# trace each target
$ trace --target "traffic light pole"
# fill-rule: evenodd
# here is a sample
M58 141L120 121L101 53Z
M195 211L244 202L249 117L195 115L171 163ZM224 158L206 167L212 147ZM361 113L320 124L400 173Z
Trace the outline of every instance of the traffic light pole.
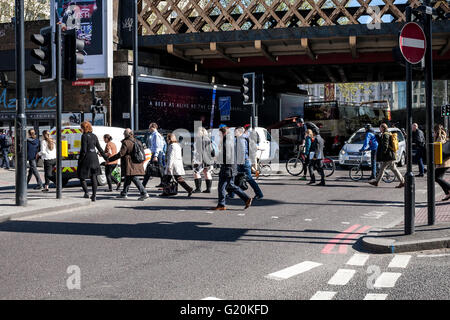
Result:
M415 198L415 178L412 169L412 65L406 60L406 97L407 101L406 105L407 109L407 137L406 141L407 145L407 152L406 156L407 164L407 171L405 177L405 193L404 197L405 201L404 212L404 229L406 236L414 233ZM406 23L411 22L411 7L407 6L406 9Z
M15 160L16 204L18 206L26 206L27 202L27 185L26 162L27 158L26 151L26 119L25 108L26 104L25 97L25 53L24 0L15 0L15 29L16 51L16 103L15 136Z
M426 86L425 90L426 92L426 110L427 114L426 121L426 127L427 131L426 135L427 145L427 178L428 200L428 225L435 225L435 179L433 135L434 115L432 86L433 76L432 47L432 14L424 14L424 30L426 38L425 68L426 72L425 78ZM429 0L425 0L424 3L427 6L431 5Z
M131 112L131 130L138 130L138 126L139 120L138 116L139 110L138 84L138 4L138 0L133 0L133 9L134 15L133 24L134 22L133 29L133 104Z
M62 165L61 124L61 117L63 101L62 78L62 36L61 25L57 23L55 27L56 61L56 87L57 95L56 130L56 151L57 155L56 174L56 198L61 200L62 196Z

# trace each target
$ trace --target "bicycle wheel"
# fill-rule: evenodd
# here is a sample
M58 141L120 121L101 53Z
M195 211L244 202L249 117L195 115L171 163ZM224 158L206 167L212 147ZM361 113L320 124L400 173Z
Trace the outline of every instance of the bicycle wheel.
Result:
M334 174L335 170L335 165L333 160L329 158L324 158L323 163L323 167L325 174L326 177L329 177Z
M389 170L386 170L383 175L382 180L386 183L390 183L394 182L396 178L394 174L393 173L388 171Z
M267 177L271 175L272 171L271 166L268 164L264 164L260 166L260 176Z
M354 181L358 181L362 179L363 177L363 171L361 167L359 166L354 166L349 170L349 174L350 178Z
M296 176L300 175L301 172L303 172L304 166L304 164L302 160L297 158L290 158L286 164L286 169L288 173L294 176Z

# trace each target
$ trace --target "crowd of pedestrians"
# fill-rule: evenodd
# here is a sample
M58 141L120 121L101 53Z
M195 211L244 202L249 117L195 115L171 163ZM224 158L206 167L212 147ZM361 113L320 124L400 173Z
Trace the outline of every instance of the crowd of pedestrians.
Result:
M90 122L81 122L82 137L77 172L85 198L96 201L98 185L98 176L102 174L99 157L103 156L105 167L105 174L108 187L107 192L112 192L114 183L116 191L123 187L117 198L124 199L128 197L129 188L132 182L139 190L141 202L149 198L146 187L149 180L158 176L161 182L155 187L162 191L160 197L176 196L179 184L187 193L187 197L200 192L211 194L213 179L212 174L213 166L219 158L220 168L218 176L217 206L212 210L226 211L226 200L234 198L236 194L244 203L244 209L250 207L253 201L263 199L265 195L253 176L258 159L255 152L258 148L257 134L248 126L234 128L234 135L226 125L219 126L219 144L215 142L205 128L199 127L194 138L192 160L194 187L184 180L186 164L183 159L183 150L174 133L168 133L165 140L156 123L150 123L147 145L151 153L151 158L145 171L144 166L145 158L139 158L139 150L144 150L141 142L134 135L132 129L126 129L119 151L109 134L104 134L105 149L103 150ZM370 152L371 175L368 182L372 185L378 186L386 170L391 170L400 183L395 188L404 188L405 179L396 166L398 145L396 133L390 131L387 123L381 123L378 135L369 123L365 127L365 133L360 153ZM27 180L29 184L34 175L36 182L36 189L48 193L50 181L55 182L56 146L48 130L44 130L40 141L34 129L29 129L28 133L27 146L27 158L29 166ZM300 117L297 121L297 141L303 153L304 164L300 179L305 181L309 170L309 185L316 183L315 171L320 175L319 186L326 186L323 161L324 157L324 140L321 136L319 128L314 123L306 123ZM412 140L419 169L418 177L422 177L426 172L423 162L426 148L425 137L416 122L412 128ZM435 180L445 193L443 201L450 200L450 183L443 178L450 167L450 156L441 163L436 165ZM2 166L9 168L7 153L12 144L5 132L0 130L0 146L3 157ZM434 141L445 143L449 140L445 129L437 124L434 128ZM44 162L44 182L42 181L37 168L37 161L40 157ZM120 182L113 174L120 158ZM253 189L254 197L250 197L246 192L247 184ZM90 194L86 183L89 178L92 186ZM205 181L206 188L202 191L202 176Z

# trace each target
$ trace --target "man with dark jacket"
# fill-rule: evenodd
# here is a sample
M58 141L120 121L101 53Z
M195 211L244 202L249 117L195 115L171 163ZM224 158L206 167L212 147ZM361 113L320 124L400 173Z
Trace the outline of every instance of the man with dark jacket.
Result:
M40 142L36 134L34 129L28 130L29 137L27 140L27 159L29 163L29 170L27 180L28 185L33 175L36 178L37 186L33 189L38 190L42 189L43 184L38 171L36 162L37 160L37 155L40 150Z
M122 140L122 145L120 151L115 155L109 158L108 161L111 162L121 158L121 170L122 174L125 178L123 191L121 193L117 198L126 199L131 182L133 182L139 190L141 195L137 200L143 201L149 197L147 192L138 177L139 176L144 176L145 174L143 163L135 163L132 159L132 154L134 146L135 140L133 132L131 129L127 128L124 132L124 140Z
M396 188L400 188L404 187L404 179L399 171L396 166L396 153L390 148L390 144L391 134L388 129L388 127L384 122L380 126L380 134L381 132L380 142L378 146L377 159L382 163L379 171L375 180L369 182L370 185L378 186L379 182L383 176L386 169L390 169L396 176L400 183Z
M324 140L320 135L317 129L312 129L314 138L311 147L309 168L310 174L310 180L309 185L316 183L314 172L314 168L321 176L321 182L317 185L325 186L325 176L323 168L324 148Z
M12 138L8 137L4 129L0 129L0 151L2 156L2 160L1 167L3 167L8 170L10 169L10 165L8 155L11 145L10 141L11 139Z
M425 148L425 139L423 131L420 130L417 123L413 123L412 128L412 140L413 146L416 152L416 158L418 163L419 169L419 175L416 176L419 177L423 177L424 175L424 165L423 158L425 154L426 149Z
M234 177L237 171L236 154L236 149L234 139L229 133L229 130L226 126L219 129L222 136L222 141L220 147L220 151L219 160L221 160L219 176L218 193L218 205L212 210L226 210L225 204L227 191L237 194L245 203L244 210L251 206L252 200L244 191L234 184Z

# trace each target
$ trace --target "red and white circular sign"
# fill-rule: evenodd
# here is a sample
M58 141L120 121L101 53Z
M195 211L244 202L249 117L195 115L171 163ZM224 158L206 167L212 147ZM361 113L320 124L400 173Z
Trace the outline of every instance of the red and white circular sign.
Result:
M420 62L423 58L425 54L426 50L426 40L424 32L418 24L413 22L410 22L405 24L401 31L399 39L399 44L402 54L407 61L412 64L416 64Z

